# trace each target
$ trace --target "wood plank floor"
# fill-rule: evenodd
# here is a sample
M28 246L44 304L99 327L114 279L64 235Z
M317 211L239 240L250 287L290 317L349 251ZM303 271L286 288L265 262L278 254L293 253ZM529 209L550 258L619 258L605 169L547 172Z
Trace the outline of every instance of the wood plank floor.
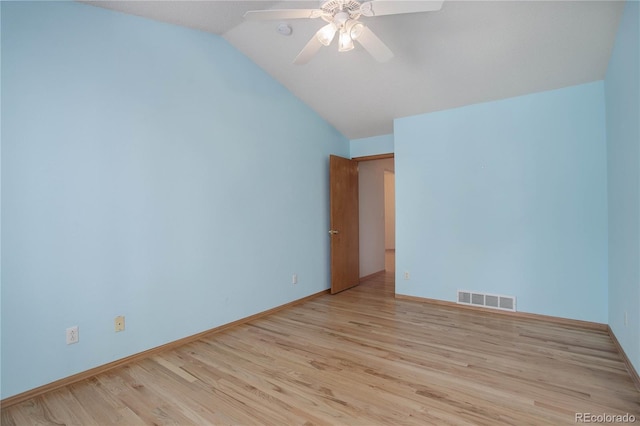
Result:
M636 390L607 333L525 319L517 319L393 298L393 274L375 277L357 287L334 296L325 295L283 311L111 371L2 410L2 425L112 425L147 425L266 424L426 425L575 424L575 413L622 415L629 412L640 421L640 393Z

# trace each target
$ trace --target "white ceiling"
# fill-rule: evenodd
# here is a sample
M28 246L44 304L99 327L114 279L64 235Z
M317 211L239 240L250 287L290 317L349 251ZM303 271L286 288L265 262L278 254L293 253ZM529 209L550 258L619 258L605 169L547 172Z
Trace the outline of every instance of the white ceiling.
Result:
M318 1L103 1L87 3L221 35L323 117L349 139L353 139L393 133L393 119L604 79L624 1L467 1L447 0L439 12L383 16L360 19L394 51L395 57L387 63L378 63L359 46L350 52L338 53L335 39L331 46L325 47L306 65L293 65L292 61L313 35L325 23L319 19L288 20L294 32L289 36L278 35L276 28L280 21L244 21L242 16L246 10L319 7Z

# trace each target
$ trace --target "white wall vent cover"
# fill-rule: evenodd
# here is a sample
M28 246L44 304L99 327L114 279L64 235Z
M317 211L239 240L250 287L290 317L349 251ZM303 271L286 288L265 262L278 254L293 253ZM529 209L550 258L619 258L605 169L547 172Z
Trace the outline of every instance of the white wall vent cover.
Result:
M516 300L515 296L510 296L473 292L462 290L458 290L457 304L476 306L516 312Z

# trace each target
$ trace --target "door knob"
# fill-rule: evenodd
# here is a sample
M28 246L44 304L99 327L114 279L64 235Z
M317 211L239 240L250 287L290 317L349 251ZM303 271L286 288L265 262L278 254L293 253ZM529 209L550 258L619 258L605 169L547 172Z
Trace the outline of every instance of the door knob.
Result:
M336 230L330 230L328 231L330 235L337 234L340 232Z

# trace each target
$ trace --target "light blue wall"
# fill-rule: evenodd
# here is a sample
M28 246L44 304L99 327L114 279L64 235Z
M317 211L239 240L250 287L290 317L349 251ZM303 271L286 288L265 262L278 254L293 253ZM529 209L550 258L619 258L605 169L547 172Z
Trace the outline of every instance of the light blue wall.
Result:
M628 1L623 14L605 80L606 95L609 225L609 314L608 323L637 371L640 371L640 151L640 82L640 23L640 10L638 1ZM624 311L628 316L628 326L624 325Z
M372 137L350 140L350 152L351 158L361 157L381 154L394 153L394 136L390 134L391 135L384 135Z
M2 203L1 191L2 185L2 129L1 131L2 125L2 85L0 84L0 260L2 257ZM2 323L2 315L0 309L0 367L2 364L2 341L1 337ZM2 305L2 290L1 292L2 284L2 266L0 261L0 308ZM2 78L2 55L0 52L0 83ZM2 379L2 368L0 368L0 397L1 399ZM0 46L2 46L2 32L0 27ZM0 7L0 24L2 21L2 7Z
M455 302L457 289L462 289L517 296L518 311L607 323L607 203L604 93L603 82L595 83L395 120L396 200L396 292L402 294ZM403 280L404 271L410 271L411 280Z
M2 3L2 399L67 376L319 292L329 287L328 204L328 154L349 155L349 141L220 37L71 2ZM79 325L80 343L66 346L65 328ZM116 315L126 315L126 332L115 334L112 321ZM298 273L298 285L291 285L291 274Z

